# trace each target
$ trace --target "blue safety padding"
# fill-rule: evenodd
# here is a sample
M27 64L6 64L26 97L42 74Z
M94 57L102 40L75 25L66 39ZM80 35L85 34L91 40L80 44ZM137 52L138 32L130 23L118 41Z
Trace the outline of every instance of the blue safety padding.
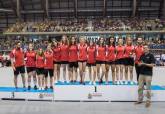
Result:
M79 83L81 82L76 81L78 82L76 82L71 83L70 81L70 83L58 81L59 82L54 84L57 85L84 85ZM101 84L99 84L98 80L96 83L96 85L112 85L113 85L112 81L109 81L108 84L105 83L105 81ZM132 86L136 85L138 84L134 82L134 84L132 85L130 83L129 81L128 84L121 84L124 85L130 85ZM85 81L85 85L89 85L88 86L90 85L89 82L89 81ZM94 85L92 84L91 84L92 86Z
M33 92L46 93L52 93L54 92L50 89L46 90L34 90L32 87L31 90L27 90L27 88L17 88L17 89L13 87L0 87L0 92Z

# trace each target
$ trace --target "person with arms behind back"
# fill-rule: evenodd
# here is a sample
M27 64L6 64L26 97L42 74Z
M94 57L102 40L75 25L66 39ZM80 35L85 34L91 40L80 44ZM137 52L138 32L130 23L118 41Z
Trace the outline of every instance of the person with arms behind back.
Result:
M14 71L14 83L16 90L18 87L17 83L18 81L18 75L21 74L23 87L25 88L25 73L24 58L24 52L22 48L21 47L21 42L17 42L15 48L11 51L10 56L11 60L11 64Z

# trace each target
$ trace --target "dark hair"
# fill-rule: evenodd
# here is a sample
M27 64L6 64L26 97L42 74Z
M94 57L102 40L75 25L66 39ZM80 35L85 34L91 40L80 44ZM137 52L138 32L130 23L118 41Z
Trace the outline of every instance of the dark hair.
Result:
M120 42L119 41L120 39L124 40L120 37L119 37L117 42ZM124 42L123 41L123 43L124 43ZM118 43L118 44L119 44L120 43Z
M58 47L59 44L58 41L55 39L53 42L52 46L55 47L54 42L56 42Z
M16 45L22 42L19 40L17 41L16 41L15 45L16 43Z
M89 40L88 42L87 40L87 45L90 46L90 42L93 42L93 46L95 46L95 42L93 40Z
M72 44L72 38L75 38L75 42L74 43L76 46L77 42L76 36L71 36L69 39L69 46L73 45Z
M100 46L100 40L103 39L104 40L102 46L105 46L105 39L102 37L100 37L97 44Z
M107 43L109 46L111 45L114 46L116 45L115 40L115 38L114 37L110 37L106 39L108 40ZM113 44L111 44L110 39L113 38L114 40Z

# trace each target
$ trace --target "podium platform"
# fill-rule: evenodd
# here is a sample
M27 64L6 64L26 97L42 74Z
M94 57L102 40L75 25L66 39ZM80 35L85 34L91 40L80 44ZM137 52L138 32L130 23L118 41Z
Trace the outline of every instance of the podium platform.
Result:
M132 86L129 82L127 85L113 85L111 81L107 84L104 83L100 85L97 81L96 85L90 85L89 82L85 82L85 85L80 84L79 82L73 83L65 83L59 82L55 84L54 85L54 90L49 89L47 90L37 90L31 89L30 91L26 89L22 88L15 89L14 87L0 87L0 99L13 100L29 100L50 101L78 101L82 102L89 101L93 102L97 101L104 102L120 102L125 101L123 102L132 101L136 101L138 96L137 91L138 87L136 83L135 82ZM163 86L156 85L152 85L152 101L165 101L165 87ZM145 90L144 93L145 95ZM145 96L144 99L145 101Z
M54 95L53 91L49 89L47 90L33 90L35 89L28 90L24 88L17 88L17 89L13 87L0 87L0 97L1 99L10 100L42 100L40 101L45 100L52 100L54 99Z
M137 94L138 87L136 83L135 82L132 86L129 82L127 85L113 85L111 81L107 84L104 83L100 85L97 81L96 85L90 85L89 82L85 82L85 85L82 85L78 83L80 82L72 83L65 83L59 82L55 84L54 89L54 100L65 101L106 101L104 102L112 101L110 102L117 101L135 101L137 100L138 92ZM152 85L152 101L165 101L165 96L164 98L165 92L165 87L157 85ZM145 90L144 93L145 95ZM145 101L145 96L144 99Z

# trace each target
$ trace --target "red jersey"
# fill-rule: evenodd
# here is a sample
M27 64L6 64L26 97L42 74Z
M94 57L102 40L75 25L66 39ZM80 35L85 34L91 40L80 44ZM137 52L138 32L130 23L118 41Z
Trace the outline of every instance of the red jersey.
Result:
M124 53L125 47L123 46L116 46L116 59L120 59L124 58Z
M36 55L36 68L44 68L44 57L39 55Z
M138 64L141 56L144 52L143 47L144 46L136 46L135 49L135 55L136 55L135 59L135 63Z
M34 51L28 51L25 53L26 63L26 67L35 67L36 65L36 52Z
M127 44L125 47L125 55L124 53L125 58L128 58L132 56L134 52L134 46L132 45L128 46Z
M88 56L87 57L87 63L91 63L92 64L96 62L96 47L94 46L89 46L87 49Z
M96 60L101 61L105 61L106 59L106 47L104 46L97 46L96 49Z
M69 62L74 62L78 61L78 49L77 45L71 45L69 48Z
M54 47L53 51L54 55L54 61L59 62L60 60L60 50L61 52L59 45L58 47Z
M43 68L48 69L53 69L54 64L53 63L53 51L45 51L44 55L45 57L45 67Z
M13 63L15 68L16 67L24 66L24 52L21 48L19 49L13 49L10 54L10 58L14 60L13 62L15 63Z
M87 60L87 44L79 44L78 47L79 54L78 55L78 59L79 61L83 61Z
M0 61L3 61L3 57L4 56L0 55Z
M115 53L115 47L113 46L108 46L107 49L107 53L106 60L111 62L114 61L115 61L116 54Z
M68 61L69 55L69 51L68 53L69 46L64 44L61 44L60 49L60 61Z

